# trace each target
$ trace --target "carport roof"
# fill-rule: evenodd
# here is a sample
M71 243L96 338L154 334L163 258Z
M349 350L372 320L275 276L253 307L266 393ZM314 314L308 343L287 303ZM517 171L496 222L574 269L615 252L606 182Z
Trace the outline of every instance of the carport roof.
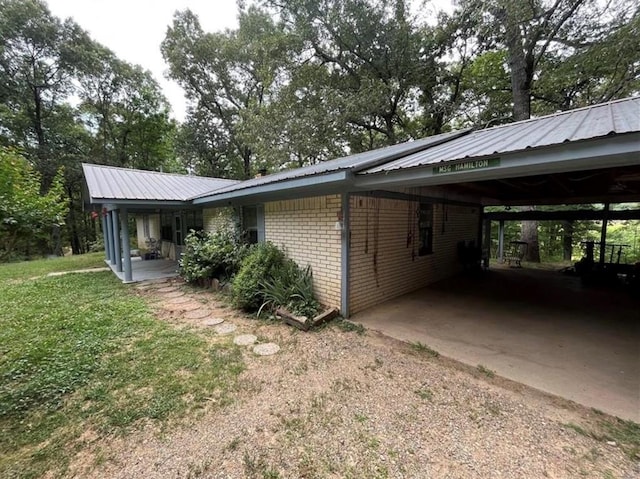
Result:
M239 182L234 180L165 173L100 165L82 164L91 203L98 203L126 201L139 201L143 202L156 201L160 202L173 201L185 201L194 196L222 188Z
M640 96L611 102L499 126L483 130L478 130L413 154L361 171L361 175L379 173L465 159L480 158L597 138L613 135L640 131Z

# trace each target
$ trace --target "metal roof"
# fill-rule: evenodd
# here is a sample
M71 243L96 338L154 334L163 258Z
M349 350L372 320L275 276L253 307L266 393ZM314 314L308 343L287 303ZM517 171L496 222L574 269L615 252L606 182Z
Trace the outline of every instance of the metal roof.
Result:
M471 131L467 129L437 135L418 140L406 142L361 153L322 162L314 165L275 173L240 182L234 185L227 186L204 194L194 195L193 199L200 197L225 193L295 179L312 176L319 176L326 173L348 170L355 172L414 153L461 136Z
M124 200L157 201L186 201L192 197L237 183L239 181L216 178L182 175L90 164L82 164L82 166L90 197L92 202Z
M466 135L390 162L383 163L359 173L363 175L386 172L442 162L491 156L609 136L640 131L640 96L611 102L500 126L474 131Z

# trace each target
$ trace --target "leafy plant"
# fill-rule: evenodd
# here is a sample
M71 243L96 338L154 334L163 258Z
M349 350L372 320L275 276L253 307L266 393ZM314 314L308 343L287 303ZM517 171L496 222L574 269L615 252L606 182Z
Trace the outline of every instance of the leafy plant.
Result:
M246 245L242 244L234 231L230 228L222 228L212 233L204 232L192 232L185 239L184 251L179 263L180 275L188 282L197 282L214 278L229 279L238 271L242 259L247 251Z
M232 299L235 306L248 311L254 311L258 310L265 300L264 291L260 285L260 281L269 281L277 277L279 268L281 268L285 261L285 256L283 252L270 242L254 244L242 262L239 270L233 281L232 294Z
M285 259L282 265L275 269L273 277L260 281L259 284L264 300L258 311L259 316L264 309L274 310L280 307L284 307L295 314L308 317L312 317L316 315L320 307L313 293L313 279L311 267L300 268L295 262L289 259Z

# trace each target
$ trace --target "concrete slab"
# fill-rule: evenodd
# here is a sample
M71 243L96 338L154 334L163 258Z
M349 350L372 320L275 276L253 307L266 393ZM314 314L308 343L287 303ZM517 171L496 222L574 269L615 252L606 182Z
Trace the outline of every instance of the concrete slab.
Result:
M178 276L178 262L167 259L145 260L139 257L131 258L132 264L132 282L136 282L173 277ZM115 271L115 266L107 262L108 265L116 276L124 282L124 272L119 272Z
M354 321L401 340L424 343L444 355L474 366L480 364L505 377L623 418L640 422L640 303L625 292L599 289L583 288L578 278L563 275L558 272L528 269L492 269L482 277L457 277L401 297L353 316Z

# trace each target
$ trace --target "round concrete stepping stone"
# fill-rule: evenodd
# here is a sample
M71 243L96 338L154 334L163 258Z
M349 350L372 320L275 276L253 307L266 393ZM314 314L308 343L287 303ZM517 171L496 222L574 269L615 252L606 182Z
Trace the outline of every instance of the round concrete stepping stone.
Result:
M190 311L188 311L182 316L186 319L202 319L210 315L211 311L206 309L197 309Z
M248 346L253 344L257 341L257 337L255 335L249 334L244 334L242 335L236 336L234 339L234 344L241 346Z
M276 354L280 349L278 345L274 343L264 343L256 345L253 349L253 352L258 355L264 356Z
M161 293L169 293L178 291L176 287L172 286L165 286L167 287L163 287L156 290L156 292Z
M178 298L183 296L186 294L182 291L179 291L177 290L175 291L163 294L164 298Z
M190 297L184 296L184 293L183 296L171 298L167 301L167 303L173 305L177 305L185 303L192 302L192 300Z
M201 324L202 324L206 326L215 326L219 325L224 322L223 318L216 317L212 317L204 320Z
M179 309L186 312L192 311L200 309L203 305L201 303L195 302L187 302L183 303L179 303Z
M216 325L214 329L217 334L224 335L230 334L236 331L237 327L234 325L230 323L225 323L217 326Z

